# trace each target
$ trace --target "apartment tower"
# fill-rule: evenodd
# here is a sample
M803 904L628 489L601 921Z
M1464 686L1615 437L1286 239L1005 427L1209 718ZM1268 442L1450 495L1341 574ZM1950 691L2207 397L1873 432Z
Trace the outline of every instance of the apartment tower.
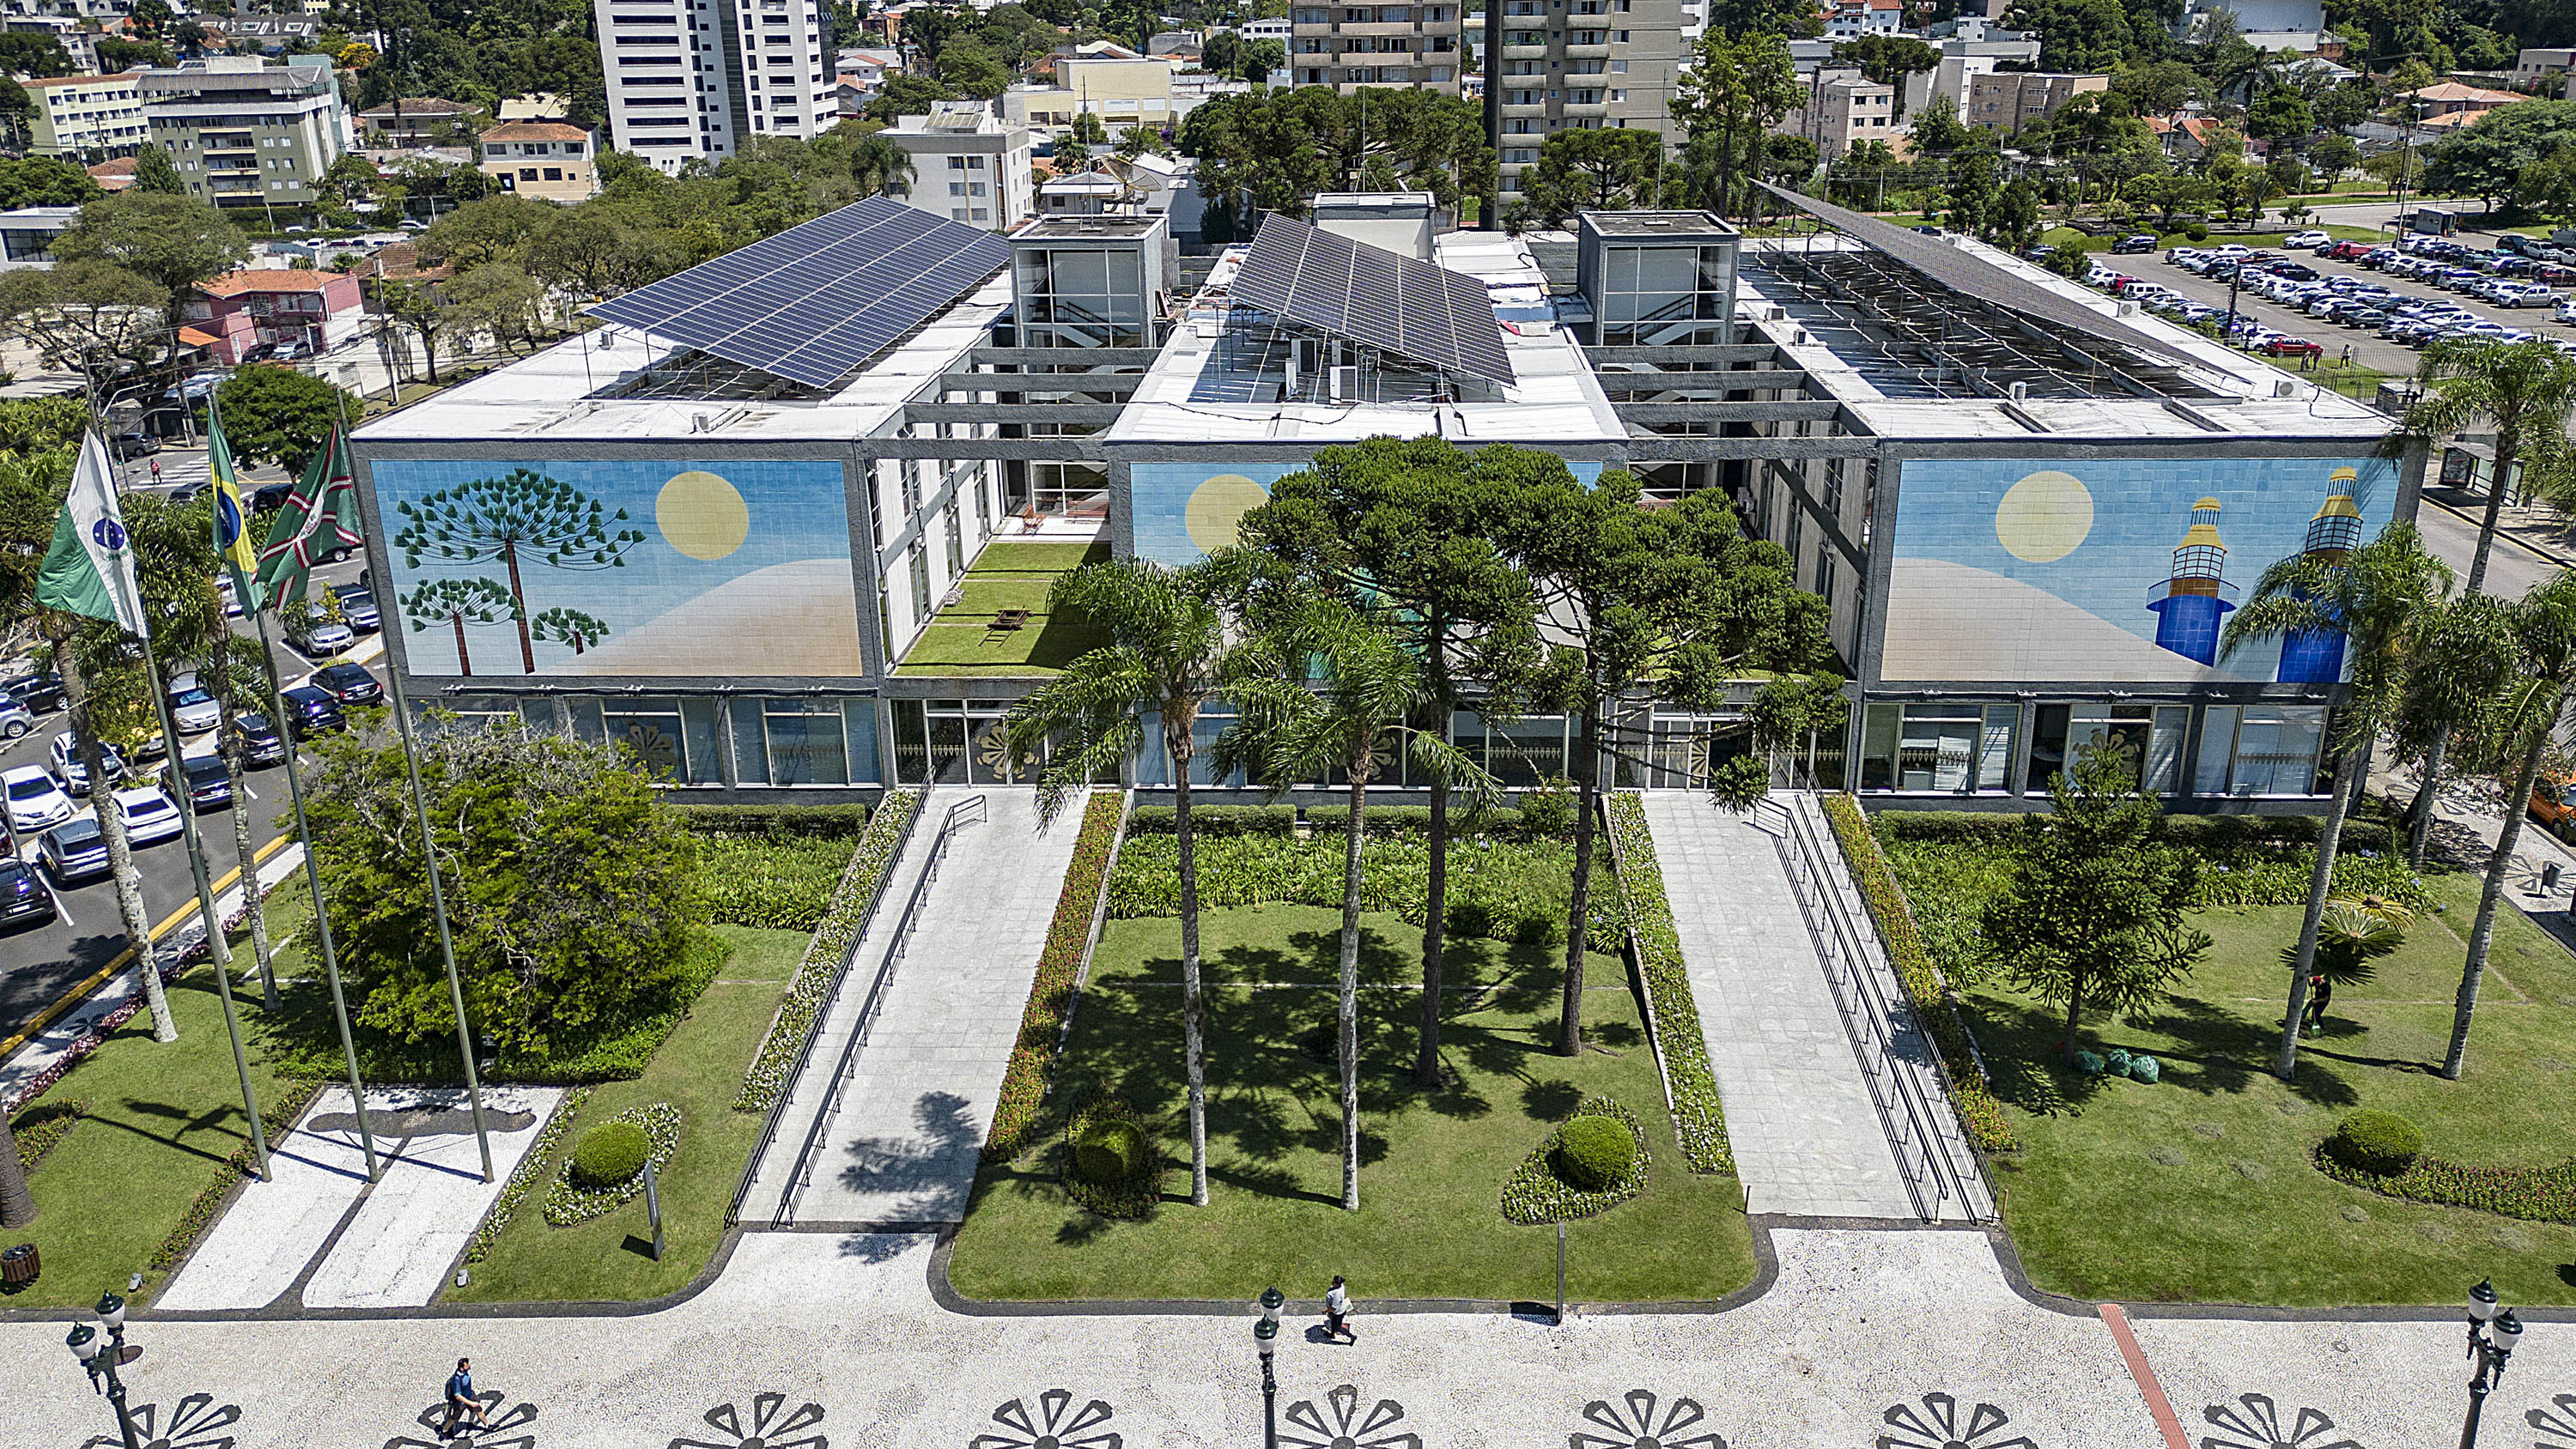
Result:
M602 0L594 6L615 147L647 158L662 170L676 172L688 159L724 160L757 136L774 135L810 139L837 122L832 38L819 0Z

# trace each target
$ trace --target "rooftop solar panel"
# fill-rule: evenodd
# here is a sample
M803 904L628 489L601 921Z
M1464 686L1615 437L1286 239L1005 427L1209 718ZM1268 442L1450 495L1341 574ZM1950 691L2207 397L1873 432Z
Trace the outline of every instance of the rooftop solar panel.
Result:
M588 309L594 314L813 387L826 388L992 276L1010 260L1010 244L997 234L938 217L891 198L871 197Z
M1516 380L1487 288L1477 278L1359 243L1277 214L1264 218L1232 286L1233 300L1344 338L1372 345L1420 364L1509 384Z

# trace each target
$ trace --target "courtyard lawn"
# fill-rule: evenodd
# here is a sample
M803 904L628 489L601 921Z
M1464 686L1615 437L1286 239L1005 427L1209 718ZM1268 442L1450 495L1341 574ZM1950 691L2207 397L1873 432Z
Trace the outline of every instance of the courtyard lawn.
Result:
M1052 674L1105 641L1100 632L1078 617L1054 615L1048 601L1055 580L1084 564L1105 561L1111 555L1107 544L1002 540L988 544L960 581L957 602L941 609L903 658L903 667L951 672L962 668L1002 677ZM1014 608L1030 611L1027 620L1017 629L996 628L998 614Z
M680 1289L705 1266L723 1235L723 1216L760 1127L761 1117L729 1109L807 944L806 933L721 926L711 928L733 949L729 959L637 1079L599 1084L588 1098L483 1262L473 1265L467 1287L446 1289L442 1302L630 1300L653 1297ZM686 1123L677 1152L659 1178L667 1252L658 1264L649 1256L650 1230L642 1197L581 1225L558 1229L543 1216L545 1193L588 1127L656 1101L677 1105Z
M2039 1288L2081 1297L2286 1305L2447 1304L2484 1276L2512 1303L2576 1304L2576 1227L2393 1199L2326 1178L2310 1156L2344 1113L2362 1107L2393 1109L2422 1126L2428 1152L2464 1165L2541 1166L2576 1154L2564 1104L2576 1081L2576 960L2516 909L2502 912L2463 1082L2438 1078L2479 883L2475 874L2444 874L2425 882L2444 912L2422 911L2406 946L2379 962L2372 983L2336 990L2326 1029L2308 1040L2295 1084L2272 1076L2288 985L2277 953L2296 938L2303 910L2295 905L2201 910L2193 919L2215 944L2191 980L2138 1023L2092 1014L2084 1037L2090 1049L2143 1051L2161 1059L2161 1083L2083 1079L2053 1065L2063 1015L1999 981L1966 992L1972 1024L2023 1149L1996 1159L2004 1217L2024 1265ZM1974 919L1978 872L1932 869L1935 854L1963 847L1898 841L1888 852L1920 918Z
M1686 1172L1623 965L1597 953L1587 966L1587 1054L1576 1060L1553 1055L1562 948L1452 938L1447 949L1443 1088L1425 1093L1410 1078L1419 1020L1420 929L1391 914L1366 915L1361 998L1363 1153L1358 1214L1342 1210L1338 1078L1332 1045L1340 913L1313 906L1275 904L1208 911L1203 917L1212 1205L1190 1207L1175 918L1109 921L1097 952L1048 1109L1059 1113L1105 1089L1155 1120L1168 1161L1162 1206L1149 1221L1107 1221L1067 1201L1059 1182L1060 1124L1015 1161L985 1166L949 1268L956 1289L981 1300L1251 1298L1273 1283L1303 1298L1343 1272L1361 1296L1548 1300L1554 1293L1554 1229L1505 1222L1498 1195L1511 1172L1586 1095L1614 1095L1645 1123L1653 1166L1639 1198L1569 1228L1568 1296L1587 1302L1715 1299L1749 1282L1754 1267L1737 1181Z

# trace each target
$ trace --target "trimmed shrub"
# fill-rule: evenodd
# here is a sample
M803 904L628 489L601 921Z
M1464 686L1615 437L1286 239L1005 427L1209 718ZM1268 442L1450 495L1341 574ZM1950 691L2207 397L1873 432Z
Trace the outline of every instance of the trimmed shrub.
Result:
M1132 1121L1109 1119L1093 1122L1074 1142L1073 1163L1075 1173L1089 1183L1104 1184L1119 1183L1137 1174L1143 1164L1148 1147L1143 1133Z
M762 805L680 805L675 806L694 834L723 837L796 836L854 841L861 835L872 811L866 804L784 806Z
M1694 1172L1734 1174L1735 1166L1702 1027L1640 795L1632 790L1606 796L1607 837L1617 867L1616 898L1623 910L1645 988L1649 1028L1662 1065L1677 1135L1685 1160Z
M1532 834L1553 838L1569 836L1573 830L1577 805L1576 796L1566 780L1550 780L1545 788L1523 793L1519 810L1522 825Z
M650 1153L650 1142L642 1127L632 1122L610 1121L586 1133L570 1160L569 1174L582 1187L597 1190L617 1186L638 1175Z
M2408 1170L2423 1153L2423 1138L2420 1129L2403 1115L2377 1109L2362 1109L2346 1115L2326 1144L2326 1152L2340 1163L2359 1172L2376 1176L2395 1176Z
M1445 928L1448 935L1460 937L1495 938L1496 914L1486 903L1476 900L1460 900L1447 903Z
M549 1190L542 1213L547 1222L561 1228L594 1219L643 1194L643 1170L647 1162L657 1170L665 1169L679 1146L684 1120L680 1109L671 1103L659 1102L629 1109L587 1133ZM635 1160L625 1176L593 1187L583 1175L583 1157L605 1133L620 1126L635 1129L646 1141L646 1152ZM614 1170L620 1163L610 1160L594 1165L604 1170Z
M1581 1100L1575 1117L1553 1132L1521 1161L1504 1185L1499 1203L1504 1220L1519 1224L1562 1222L1594 1216L1635 1197L1644 1187L1650 1162L1642 1122L1615 1098L1596 1096ZM1559 1165L1568 1157L1567 1138L1579 1123L1589 1135L1598 1123L1624 1135L1627 1153L1623 1169L1599 1188L1576 1184ZM1595 1149L1606 1157L1607 1148Z
M1598 1191L1615 1185L1631 1172L1636 1154L1634 1139L1626 1123L1608 1116L1576 1116L1560 1129L1553 1162L1559 1174L1574 1186Z
M2129 1075L2132 1080L2146 1084L2156 1084L2161 1078L2161 1065L2158 1059L2150 1055L2141 1054L2132 1057L2129 1066Z

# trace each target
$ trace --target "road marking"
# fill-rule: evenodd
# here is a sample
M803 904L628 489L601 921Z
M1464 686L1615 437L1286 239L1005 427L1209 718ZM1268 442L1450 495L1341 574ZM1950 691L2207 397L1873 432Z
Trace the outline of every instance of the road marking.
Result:
M105 984L134 959L135 950L131 945L92 975L68 990L19 1032L0 1041L0 1063L4 1061L73 1006ZM148 939L155 943L199 909L193 900L149 929ZM279 835L254 851L254 866L261 864L289 841L289 836ZM241 871L237 866L212 885L210 893L217 896L240 880Z
M2127 1368L2161 1433L2167 1449L2190 1449L2189 1438L2137 1342L2121 1305L2111 1302L2097 1304L2099 1315L2111 1334Z

